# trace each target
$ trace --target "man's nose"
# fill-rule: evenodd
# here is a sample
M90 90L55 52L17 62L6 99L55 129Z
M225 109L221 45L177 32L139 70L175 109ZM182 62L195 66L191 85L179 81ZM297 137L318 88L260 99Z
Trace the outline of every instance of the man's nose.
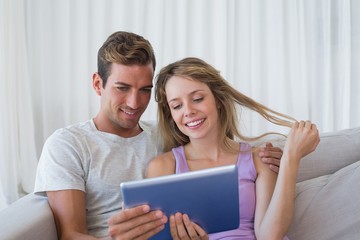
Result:
M127 106L131 107L133 109L137 109L139 106L140 101L140 97L138 93L134 92L132 92L128 95L127 100Z

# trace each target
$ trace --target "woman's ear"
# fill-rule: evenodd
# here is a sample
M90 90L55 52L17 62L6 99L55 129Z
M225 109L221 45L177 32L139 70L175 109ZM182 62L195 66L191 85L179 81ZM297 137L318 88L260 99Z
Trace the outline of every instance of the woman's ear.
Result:
M93 85L92 83L94 89L97 94L97 95L101 96L102 84L102 79L98 73L96 73L98 72L94 73L92 77L93 83Z

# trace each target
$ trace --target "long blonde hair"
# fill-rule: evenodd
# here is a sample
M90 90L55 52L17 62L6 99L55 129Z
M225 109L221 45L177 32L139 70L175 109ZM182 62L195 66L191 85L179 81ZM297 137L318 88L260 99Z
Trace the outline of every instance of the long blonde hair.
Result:
M220 123L220 140L224 143L226 147L230 148L229 140L241 139L247 141L252 141L257 140L274 132L269 132L256 137L249 137L242 135L239 129L239 122L236 105L238 105L255 111L267 120L277 125L291 127L295 119L286 115L270 109L241 93L232 87L227 82L214 67L202 60L197 58L185 58L181 60L170 64L161 69L156 78L155 93L155 99L158 104L158 112L159 130L163 137L163 143L164 151L168 151L175 147L189 143L190 139L180 131L172 118L170 109L167 101L165 87L169 79L174 76L177 76L201 82L207 85L211 91L218 105L218 112Z

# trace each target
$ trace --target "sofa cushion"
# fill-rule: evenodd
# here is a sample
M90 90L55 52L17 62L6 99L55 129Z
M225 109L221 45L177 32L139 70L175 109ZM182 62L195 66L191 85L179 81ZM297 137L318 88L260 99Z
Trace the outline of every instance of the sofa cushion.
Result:
M295 205L295 210L292 222L288 234L289 238L293 240L307 240L344 239L351 240L359 239L360 233L360 190L359 186L360 178L360 160L350 165L341 169L333 174L327 175L297 183L297 187Z

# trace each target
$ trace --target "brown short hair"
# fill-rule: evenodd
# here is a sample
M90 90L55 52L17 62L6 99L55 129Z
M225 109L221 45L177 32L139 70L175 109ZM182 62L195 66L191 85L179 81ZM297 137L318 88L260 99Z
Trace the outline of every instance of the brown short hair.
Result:
M106 83L107 79L111 72L111 67L112 63L117 63L125 65L146 65L152 63L154 71L156 66L156 61L154 52L150 42L143 37L134 33L122 31L118 31L110 35L100 48L98 52L98 72L103 81L103 87L105 88Z

